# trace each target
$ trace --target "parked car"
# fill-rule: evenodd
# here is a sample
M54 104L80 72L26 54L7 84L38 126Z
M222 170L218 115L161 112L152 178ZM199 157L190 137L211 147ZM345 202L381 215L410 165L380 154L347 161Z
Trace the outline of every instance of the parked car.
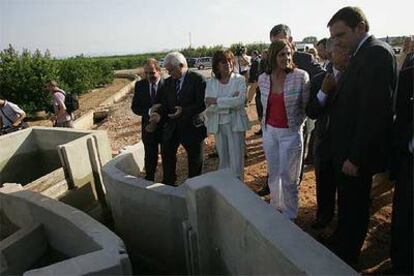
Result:
M191 67L195 67L195 64L197 60L197 58L186 58L188 67L191 68Z
M197 69L202 70L206 68L211 68L212 66L212 57L201 57L197 59L194 65Z

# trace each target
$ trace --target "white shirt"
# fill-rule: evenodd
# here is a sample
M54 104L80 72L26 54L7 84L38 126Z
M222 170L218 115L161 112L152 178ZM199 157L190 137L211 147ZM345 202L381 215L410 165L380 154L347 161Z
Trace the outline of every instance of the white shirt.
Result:
M24 111L15 104L7 101L6 99L3 107L0 107L1 111L0 112L0 117L2 118L3 126L4 127L10 127L20 116ZM4 111L4 115L3 113Z

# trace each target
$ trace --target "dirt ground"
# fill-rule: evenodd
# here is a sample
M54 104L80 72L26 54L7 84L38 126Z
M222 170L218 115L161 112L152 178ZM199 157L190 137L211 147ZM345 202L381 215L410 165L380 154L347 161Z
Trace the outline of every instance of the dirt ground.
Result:
M360 260L361 274L383 274L389 272L390 264L389 255L392 191L389 185L378 185L373 191L374 196L368 235L364 245ZM107 131L111 144L113 154L117 154L123 147L137 143L140 139L141 134L140 125L140 117L133 114L130 108L132 99L132 92L124 99L114 105L109 116L95 128ZM255 191L259 189L264 184L266 176L266 162L262 147L261 137L253 134L259 129L254 103L250 103L247 109L253 128L246 133L246 140L248 156L245 162L245 184ZM326 236L333 232L335 225L335 219L328 228L322 231L313 230L310 226L314 219L316 207L315 177L313 167L307 167L300 188L300 204L299 215L296 222L303 230L316 239L321 236ZM113 85L84 95L80 99L81 107L79 113L83 113L91 108L99 105L103 100L128 82L124 79L115 79ZM205 142L203 173L217 169L218 163L218 158L209 158L208 154L213 151L214 143L214 138L210 135ZM188 165L184 149L180 146L178 156L178 183L183 183L186 178ZM161 164L159 164L156 181L162 181ZM375 182L383 182L384 178L380 175Z

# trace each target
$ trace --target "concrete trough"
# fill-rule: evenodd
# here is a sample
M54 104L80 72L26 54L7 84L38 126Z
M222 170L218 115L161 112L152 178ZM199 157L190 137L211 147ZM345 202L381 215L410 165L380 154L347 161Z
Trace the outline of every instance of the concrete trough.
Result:
M18 184L8 184L0 190L0 212L3 222L8 221L3 226L14 229L1 237L0 254L0 275L89 275L93 274L106 275L131 275L130 263L123 242L114 234L105 227L85 214L67 205L37 193L25 190Z
M139 144L126 150L104 166L102 171L108 199L110 204L116 233L124 240L136 274L187 274L184 236L186 232L183 222L187 220L187 212L185 198L185 193L182 187L176 188L151 182L137 176L141 168L138 164L142 162L143 145Z
M54 198L63 199L67 203L81 209L85 209L99 199L101 203L105 204L100 168L112 158L107 134L103 131L90 131L61 128L49 128L33 127L5 135L0 137L0 186L6 183L19 183L27 189L43 193Z
M123 152L103 167L103 176L114 219L116 231L125 242L133 264L145 260L149 266L164 266L167 270L162 273L181 274L241 274L252 275L256 274L287 275L307 274L314 275L357 275L355 271L293 223L285 218L263 201L228 171L217 171L187 180L184 184L178 187L172 187L150 182L138 177L142 164L144 153L143 145L136 145Z

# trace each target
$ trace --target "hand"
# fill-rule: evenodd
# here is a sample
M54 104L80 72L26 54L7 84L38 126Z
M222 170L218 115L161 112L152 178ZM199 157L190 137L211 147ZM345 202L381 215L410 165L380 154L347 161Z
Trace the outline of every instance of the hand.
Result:
M156 113L157 112L152 112L149 119L149 123L154 124L155 122L155 124L159 122L161 118L160 114Z
M237 91L233 93L233 97L237 97L241 94L239 93L241 92Z
M149 115L150 115L155 112L159 112L158 111L162 105L160 104L154 104L150 109Z
M354 177L358 176L358 170L359 168L350 161L348 159L343 163L342 170L342 171L345 175L350 176L354 176Z
M213 104L217 104L217 98L211 97L206 97L205 100L206 105L208 106Z
M325 77L322 84L321 89L323 93L328 94L328 93L336 88L336 81L334 75L330 73L327 73L325 76Z
M168 117L171 119L175 119L181 116L182 112L182 107L180 106L175 106L176 110L176 112L172 114L168 114Z
M21 121L19 120L15 122L11 125L14 127L18 127L21 123Z

